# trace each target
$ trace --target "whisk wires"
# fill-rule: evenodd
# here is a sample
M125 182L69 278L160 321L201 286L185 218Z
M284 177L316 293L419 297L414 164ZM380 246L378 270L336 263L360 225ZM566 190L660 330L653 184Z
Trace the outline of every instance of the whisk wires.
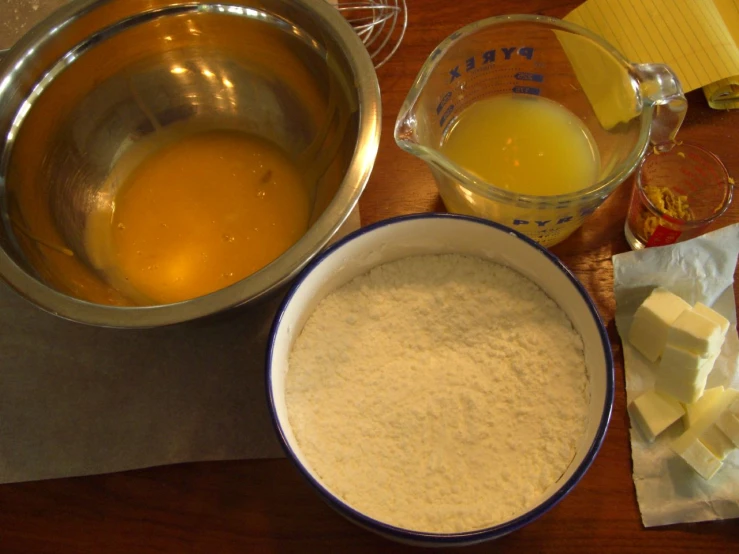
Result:
M395 54L403 39L408 23L406 0L353 0L344 2L339 2L336 6L352 26L365 45L376 68L380 67L384 64Z

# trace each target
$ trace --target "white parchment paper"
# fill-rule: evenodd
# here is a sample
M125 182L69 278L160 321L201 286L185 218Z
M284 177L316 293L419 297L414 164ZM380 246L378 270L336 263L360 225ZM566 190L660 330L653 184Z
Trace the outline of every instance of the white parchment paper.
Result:
M683 243L621 254L613 257L616 306L616 324L622 340L625 366L627 399L629 403L654 385L653 365L628 343L627 336L636 309L656 286L663 286L693 304L699 301L713 307L732 322L720 356L708 380L707 388L720 385L739 389L739 341L736 328L736 305L733 290L733 279L739 252L739 223ZM739 452L735 451L724 463L724 467L709 481L705 481L669 448L668 444L683 432L682 422L678 422L650 445L632 423L631 438L634 483L643 524L647 527L686 522L704 521L739 517Z

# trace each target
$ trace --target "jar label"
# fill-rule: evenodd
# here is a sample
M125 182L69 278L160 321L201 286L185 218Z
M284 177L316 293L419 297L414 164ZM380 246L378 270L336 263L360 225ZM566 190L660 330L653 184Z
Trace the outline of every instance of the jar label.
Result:
M676 242L681 235L681 231L658 225L647 241L646 246L648 247L668 245Z

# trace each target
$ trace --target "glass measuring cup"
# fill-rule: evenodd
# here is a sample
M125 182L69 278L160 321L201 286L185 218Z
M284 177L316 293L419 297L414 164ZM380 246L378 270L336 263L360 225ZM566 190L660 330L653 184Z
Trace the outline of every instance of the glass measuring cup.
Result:
M659 64L632 64L601 38L582 27L544 16L512 15L486 19L469 25L454 33L440 44L425 62L400 111L395 125L395 140L400 147L428 163L448 211L484 217L516 229L546 246L556 244L571 234L635 169L651 141L660 149L668 150L684 118L687 103L677 78L667 66ZM591 185L574 193L545 195L521 194L487 181L442 153L442 147L459 116L466 108L481 100L503 95L550 99L570 111L586 128L597 156L596 171Z

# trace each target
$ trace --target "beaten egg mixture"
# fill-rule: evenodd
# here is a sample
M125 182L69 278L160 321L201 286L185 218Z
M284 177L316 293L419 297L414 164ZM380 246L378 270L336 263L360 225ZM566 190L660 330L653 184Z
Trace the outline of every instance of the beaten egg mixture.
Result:
M117 173L126 175L123 179L114 176L109 187L103 188L100 210L92 215L87 225L86 248L95 266L103 272L112 285L139 304L164 304L187 300L222 289L254 273L274 260L294 244L307 230L310 214L310 194L298 168L280 148L264 139L235 130L214 130L183 135L152 151L131 169L124 167Z

